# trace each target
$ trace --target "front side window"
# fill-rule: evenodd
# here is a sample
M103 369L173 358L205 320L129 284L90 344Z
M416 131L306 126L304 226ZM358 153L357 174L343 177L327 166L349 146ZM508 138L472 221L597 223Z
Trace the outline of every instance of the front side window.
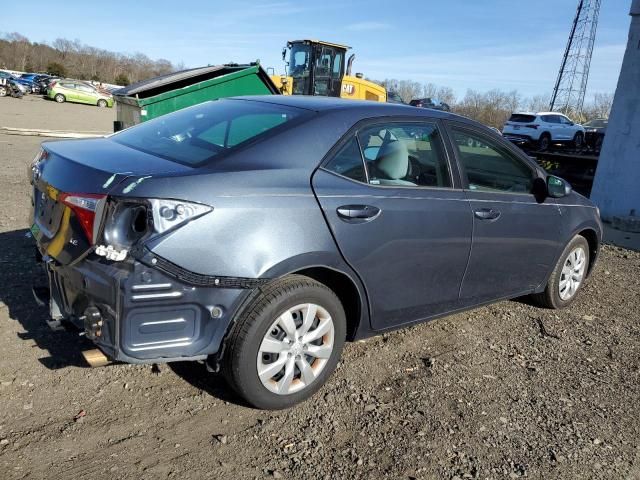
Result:
M530 193L533 185L533 174L531 169L504 148L480 135L461 129L453 128L454 144L458 151L458 155L468 182L469 190L497 192Z
M426 187L451 187L451 177L448 167L441 137L436 126L430 123L387 123L363 128L357 134L357 140L351 139L327 165L327 169L356 180L379 186Z
M234 148L301 117L309 115L307 111L274 104L237 100L221 100L201 104L159 117L118 133L110 138L115 142L180 163L195 166L209 161Z
M293 44L291 48L289 69L292 76L301 76L308 73L310 67L311 49L310 45L300 43L298 44Z

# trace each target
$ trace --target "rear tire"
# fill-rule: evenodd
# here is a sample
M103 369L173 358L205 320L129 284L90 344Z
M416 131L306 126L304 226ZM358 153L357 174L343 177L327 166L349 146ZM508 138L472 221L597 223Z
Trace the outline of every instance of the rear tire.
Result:
M102 99L100 99L99 101L98 99L97 105L98 107L103 108L107 107L107 101Z
M548 133L544 132L540 137L538 141L538 147L540 151L545 151L550 147L551 143L551 137Z
M589 246L587 241L583 236L577 235L571 240L562 253L547 283L545 290L541 293L532 295L532 299L541 307L553 309L558 309L566 307L572 303L576 299L577 294L584 284L588 270L589 264Z
M7 96L8 90L7 92L7 88L3 85L1 86L0 87L0 97L3 97Z
M577 132L574 137L573 142L573 146L577 149L583 148L582 147L584 143L584 136L582 132Z
M64 103L66 100L65 96L61 94L56 94L54 98L54 100L58 103Z
M335 293L323 284L304 276L292 275L273 282L262 288L256 296L252 298L243 310L226 342L223 363L223 374L233 389L250 404L258 408L271 410L288 408L308 398L320 389L335 369L340 358L346 334L346 320L343 307Z

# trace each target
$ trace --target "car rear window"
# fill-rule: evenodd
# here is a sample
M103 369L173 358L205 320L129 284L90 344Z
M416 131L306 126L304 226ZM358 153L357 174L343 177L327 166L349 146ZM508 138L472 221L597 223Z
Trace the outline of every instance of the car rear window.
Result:
M305 110L261 102L240 100L220 100L201 104L175 112L141 124L123 131L113 136L112 140L129 147L186 165L196 166L207 162L242 145L266 136L290 125L295 120L300 120L312 113Z
M535 121L536 117L535 115L517 114L512 114L510 118L509 117L509 121L513 122L522 123L530 123Z

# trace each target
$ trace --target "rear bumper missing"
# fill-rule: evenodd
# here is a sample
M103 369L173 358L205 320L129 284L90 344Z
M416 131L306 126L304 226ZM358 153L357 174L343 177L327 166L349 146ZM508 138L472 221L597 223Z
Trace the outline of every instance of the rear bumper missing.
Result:
M218 352L227 329L242 303L263 280L217 278L181 271L171 272L172 265L148 253L139 259L126 262L110 262L100 258L85 258L73 266L61 266L51 262L44 262L49 279L51 316L53 320L68 320L86 332L87 336L111 359L131 363L145 363L203 359Z

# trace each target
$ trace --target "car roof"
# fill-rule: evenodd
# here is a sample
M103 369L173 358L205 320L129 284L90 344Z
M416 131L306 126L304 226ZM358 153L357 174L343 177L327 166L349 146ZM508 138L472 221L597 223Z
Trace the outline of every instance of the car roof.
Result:
M419 109L413 106L394 103L380 102L365 100L354 100L331 97L296 95L263 95L261 96L250 96L232 97L236 99L268 103L304 109L317 112L338 111L349 111L362 114L364 119L367 115L382 116L387 115L447 118L454 119L467 119L458 115L433 109Z

